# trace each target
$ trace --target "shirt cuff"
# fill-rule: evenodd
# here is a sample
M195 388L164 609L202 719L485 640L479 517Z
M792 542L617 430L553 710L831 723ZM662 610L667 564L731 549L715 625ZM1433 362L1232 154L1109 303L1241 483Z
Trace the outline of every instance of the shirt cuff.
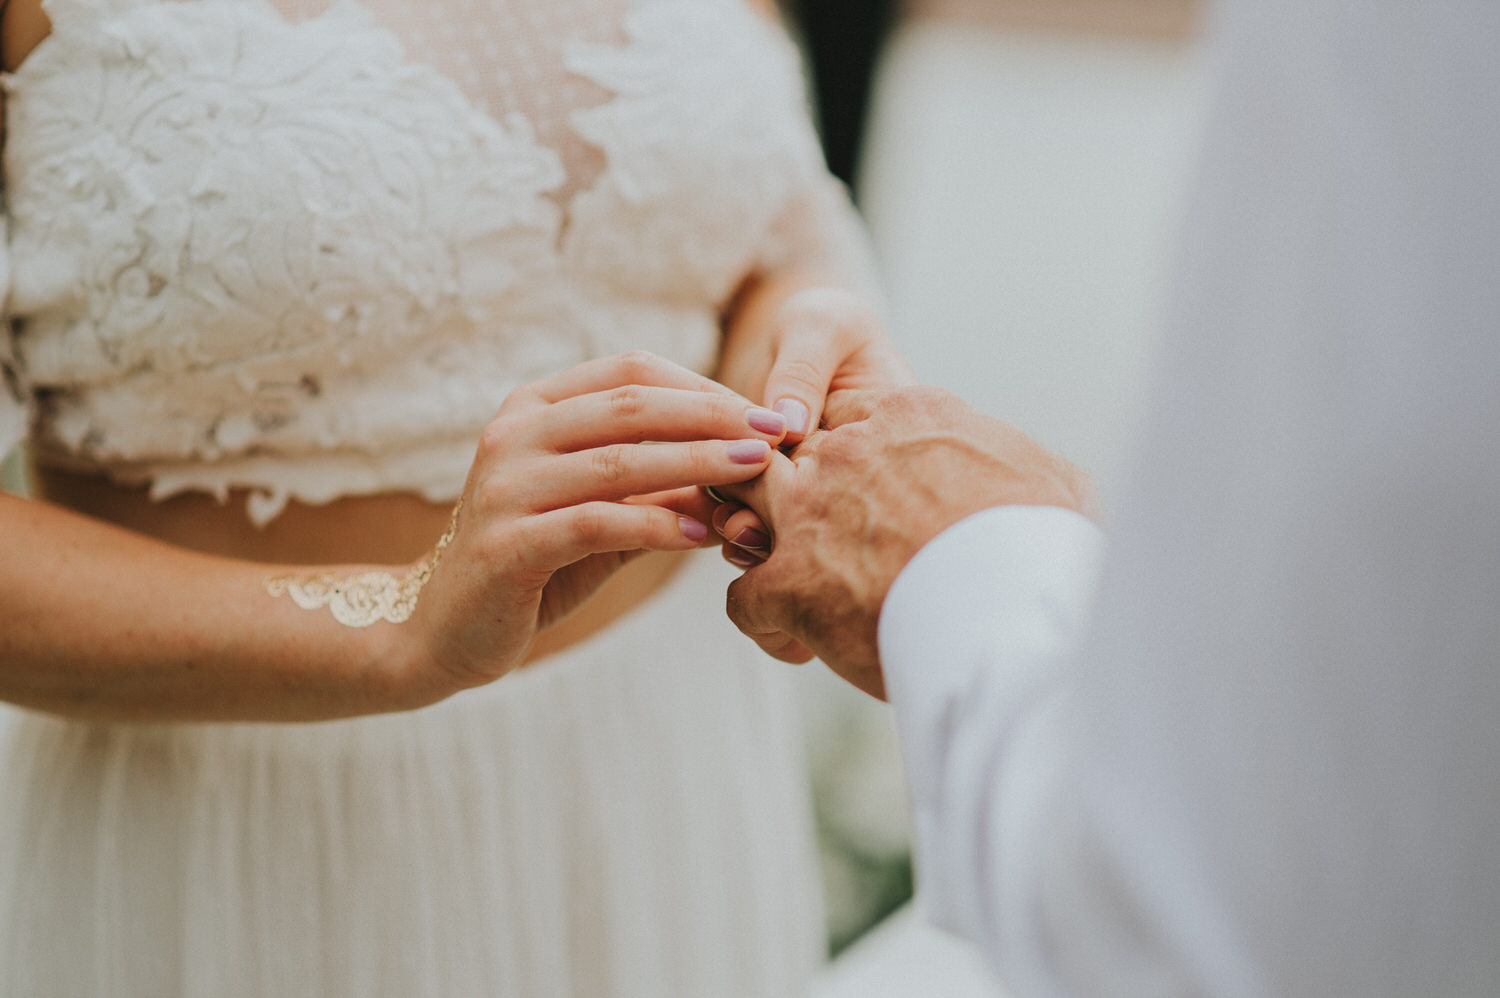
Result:
M977 513L947 529L918 552L893 583L881 611L878 639L888 689L895 686L901 699L918 708L925 690L939 689L970 676L977 664L941 654L993 636L1004 639L986 658L1004 659L1007 645L1013 646L1028 634L1004 634L1000 623L1026 625L1027 632L1061 622L1078 623L1088 602L1103 546L1103 533L1084 516L1061 507L1001 506Z
M1058 678L1057 662L1078 638L1086 622L1104 545L1102 532L1084 516L1059 507L1004 506L980 512L954 525L919 551L894 582L881 611L879 643L887 694L894 710L911 793L918 876L935 889L937 903L946 907L936 855L946 837L941 825L968 807L943 798L955 746L978 737L1005 738L1004 731L974 732L966 726L982 701L987 722L998 722L1037 703L1036 691Z

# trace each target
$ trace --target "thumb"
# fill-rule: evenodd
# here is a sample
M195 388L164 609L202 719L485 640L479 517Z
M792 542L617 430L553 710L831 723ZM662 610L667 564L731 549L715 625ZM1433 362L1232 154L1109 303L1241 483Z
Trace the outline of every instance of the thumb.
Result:
M831 394L825 402L824 419L831 430L847 424L864 421L872 416L882 398L889 394L891 390L871 389L844 389Z
M799 443L821 420L824 401L831 383L848 351L830 324L814 322L806 318L797 320L780 340L765 389L765 403L784 417L788 426L786 442Z

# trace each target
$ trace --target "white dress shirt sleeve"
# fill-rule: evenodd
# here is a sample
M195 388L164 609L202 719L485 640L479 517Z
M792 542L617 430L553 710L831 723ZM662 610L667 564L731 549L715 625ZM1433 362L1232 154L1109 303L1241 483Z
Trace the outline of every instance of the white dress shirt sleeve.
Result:
M1002 510L978 515L938 538L898 578L881 617L881 649L916 803L918 897L942 924L976 941L1019 996L1492 996L1500 992L1500 442L1500 4L1461 0L1405 5L1367 0L1246 0L1222 4L1215 24L1216 92L1158 383L1130 487L1117 505L1092 611L1083 622L1082 582L1098 542L1088 525L1057 510Z
M930 916L940 924L958 927L984 924L988 880L973 873L989 866L986 803L991 794L989 758L1057 683L1059 661L1082 629L1102 542L1099 530L1081 515L1056 507L1001 507L979 513L952 527L922 549L894 583L881 612L880 643L889 699L894 704L911 788L917 859Z

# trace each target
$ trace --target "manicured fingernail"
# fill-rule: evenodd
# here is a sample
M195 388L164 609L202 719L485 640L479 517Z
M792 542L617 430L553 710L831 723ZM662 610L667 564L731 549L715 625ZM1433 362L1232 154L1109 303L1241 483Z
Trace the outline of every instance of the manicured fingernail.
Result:
M752 440L731 441L727 446L727 454L730 460L739 464L759 464L766 460L770 452L770 446L764 441Z
M736 548L732 548L724 551L724 556L728 561L737 566L743 568L748 568L753 567L758 563L758 559L753 555L748 552L740 550Z
M776 436L783 434L787 429L787 420L780 413L767 409L753 408L746 413L746 421L754 430Z
M714 510L711 517L712 524L716 531L722 534L730 517L737 511L739 507L727 505L721 505Z
M760 531L753 528L744 528L731 542L739 547L757 550L767 549L770 543L770 537Z
M688 539L696 543L702 541L708 536L709 528L704 524L688 517L679 517L679 525L682 532Z
M778 401L773 409L785 419L788 432L803 434L807 432L810 414L808 407L796 399L789 398Z

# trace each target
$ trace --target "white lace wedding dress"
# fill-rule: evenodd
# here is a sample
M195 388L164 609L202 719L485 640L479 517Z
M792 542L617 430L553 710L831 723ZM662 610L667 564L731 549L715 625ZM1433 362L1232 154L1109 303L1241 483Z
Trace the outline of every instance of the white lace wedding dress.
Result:
M285 503L400 490L455 500L481 428L512 386L589 357L642 346L708 372L719 348L721 308L747 273L828 250L838 210L803 113L796 58L777 28L734 0L101 0L47 0L54 31L6 83L10 331L0 338L0 452L25 430L42 461L150 485L154 495L248 488L256 520L271 520ZM722 581L713 564L689 570L623 622L532 669L419 713L313 725L106 726L12 713L0 729L0 993L9 996L687 996L721 998L797 995L821 952L820 909L797 732L780 673L722 620Z

